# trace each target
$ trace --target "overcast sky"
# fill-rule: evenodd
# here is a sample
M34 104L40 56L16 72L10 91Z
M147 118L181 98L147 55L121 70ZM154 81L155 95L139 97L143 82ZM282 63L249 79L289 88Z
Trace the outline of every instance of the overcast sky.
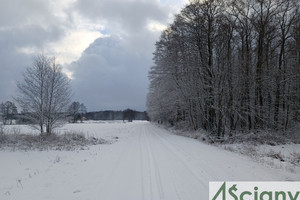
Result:
M16 91L16 82L22 80L22 74L27 67L31 65L34 56L42 53L48 56L55 56L67 75L72 79L72 88L74 93L73 100L83 102L90 111L105 110L109 109L118 110L130 108L142 111L146 109L145 103L148 90L148 80L147 75L152 63L152 55L155 43L159 38L161 31L172 21L174 14L178 13L188 0L42 0L0 0L0 102L11 100Z

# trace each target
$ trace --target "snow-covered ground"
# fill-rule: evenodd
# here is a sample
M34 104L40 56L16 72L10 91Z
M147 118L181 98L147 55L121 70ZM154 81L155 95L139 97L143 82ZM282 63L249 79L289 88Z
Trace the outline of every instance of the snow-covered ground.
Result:
M69 130L81 132L92 136L116 140L116 143L92 146L88 150L76 151L36 151L20 152L0 151L1 162L0 167L0 200L8 199L17 200L21 199L40 200L52 199L77 200L145 200L149 199L158 200L162 199L171 200L181 199L185 200L208 199L208 181L238 180L245 181L300 180L300 173L297 173L298 167L294 171L272 168L268 165L255 162L251 158L216 147L204 144L196 140L175 135L148 122L141 122L126 123L120 122L100 123L67 124L60 131ZM27 128L16 126L9 126L22 132Z
M300 144L289 144L270 146L272 145L254 145L246 143L234 144L228 144L220 145L220 147L233 152L240 153L244 155L248 156L253 159L253 160L262 164L267 165L273 168L283 169L291 172L300 174Z

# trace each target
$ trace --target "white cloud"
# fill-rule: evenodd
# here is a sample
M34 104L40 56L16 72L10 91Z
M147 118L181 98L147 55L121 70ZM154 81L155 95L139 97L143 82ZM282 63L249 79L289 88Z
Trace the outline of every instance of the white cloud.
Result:
M30 46L26 46L28 47L23 47L17 48L17 52L20 53L27 54L28 55L32 55L38 51L37 48Z
M148 30L149 30L153 32L161 32L167 28L167 26L158 22L154 21L153 21L149 23L148 24L147 26Z
M46 48L48 54L52 54L56 56L60 64L68 64L79 59L82 53L90 44L94 42L95 39L102 37L108 37L100 32L104 30L104 25L100 23L94 22L78 14L78 13L74 11L69 15L72 19L70 20L75 23L66 31L65 36L61 40L57 41L47 44ZM73 3L75 0L67 0Z
M52 54L57 57L59 63L62 64L67 64L77 60L81 55L84 50L96 39L100 37L105 37L99 32L86 30L82 29L83 30L72 30L67 33L66 36L59 41L54 42L47 45L47 53L45 54Z

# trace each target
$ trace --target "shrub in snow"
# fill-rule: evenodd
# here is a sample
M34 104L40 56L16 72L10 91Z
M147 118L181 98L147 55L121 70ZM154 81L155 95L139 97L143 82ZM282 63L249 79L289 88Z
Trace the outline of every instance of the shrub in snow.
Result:
M2 123L0 123L0 135L3 135L4 133L4 127Z
M41 135L27 134L5 134L1 135L0 140L0 149L5 150L26 150L24 151L31 150L38 150L42 151L47 150L75 150L80 149L82 150L87 149L89 145L93 145L109 143L106 140L93 137L88 138L82 133L70 132L66 132L63 134Z
M291 162L292 164L300 166L300 153L297 153L295 152L291 154L292 158Z
M283 154L282 156L280 152L276 152L272 150L270 150L267 154L267 156L272 158L277 159L283 162L285 161L283 158Z

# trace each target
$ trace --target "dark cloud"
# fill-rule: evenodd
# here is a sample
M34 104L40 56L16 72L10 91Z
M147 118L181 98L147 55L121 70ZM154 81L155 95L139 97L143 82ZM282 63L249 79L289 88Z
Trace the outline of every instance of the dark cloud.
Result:
M168 11L166 7L162 7L157 1L153 0L142 1L140 0L100 0L102 1L94 0L78 0L75 5L75 8L83 15L92 19L98 19L99 21L106 22L108 27L112 29L118 27L126 33L130 32L140 32L147 24L149 19L159 21L163 23L167 21L168 17Z
M15 48L16 51L21 48L26 47L41 48L46 44L49 42L52 42L57 40L61 38L64 34L64 30L61 28L56 26L52 26L52 25L45 27L41 27L43 26L32 24L34 25L28 25L20 27L12 28L8 30L4 30L2 32L0 29L0 36L3 40L0 40L1 44L1 47Z
M43 48L43 46L47 40L53 41L60 35L59 30L51 29L46 30L38 26L30 25L23 29L21 28L15 28L10 30L6 30L0 31L0 95L0 103L8 100L12 100L12 95L14 95L16 87L16 82L22 79L22 74L27 66L31 64L34 55L29 52L25 54L22 52L22 48L28 47L29 48Z
M3 0L2 2L1 0L0 17L0 22L1 28L4 28L17 26L21 26L25 24L31 24L40 21L49 22L51 14L50 11L50 6L49 2L45 1L35 0Z
M148 68L151 64L151 59L145 59L144 55L136 52L128 51L125 41L116 37L110 37L108 38L100 38L98 39L86 49L81 57L78 61L71 64L70 69L73 69L74 73L73 87L75 94L75 98L85 102L89 110L117 109L121 109L131 108L139 110L145 110L145 99L148 84L147 75Z
M30 65L33 57L37 52L21 52L25 49L38 49L41 54L45 46L50 42L58 41L65 33L65 21L58 17L52 14L52 6L50 1L30 0L5 0L1 3L0 12L0 88L0 102L11 100L16 88L16 82L22 78L22 73L26 67Z
M147 26L152 21L158 21L164 24L168 19L168 12L166 7L162 7L157 1L140 1L134 0L132 1L104 0L100 2L95 0L78 0L75 6L78 12L87 17L99 22L105 22L105 26L108 34L119 35L106 38L98 39L86 49L81 58L75 63L69 66L69 69L74 72L74 84L75 98L85 101L89 110L114 109L120 109L133 108L141 111L146 109L145 104L148 85L148 80L147 76L149 68L153 65L152 60L152 54L154 50L154 43L158 38L160 33L149 30Z
M9 48L3 49L1 48L0 53L0 102L8 101L8 100L12 101L12 96L14 93L16 89L16 81L21 79L23 68L24 66L30 62L30 58L27 56L22 55L24 54L19 54ZM3 47L1 44L0 42L0 46Z

